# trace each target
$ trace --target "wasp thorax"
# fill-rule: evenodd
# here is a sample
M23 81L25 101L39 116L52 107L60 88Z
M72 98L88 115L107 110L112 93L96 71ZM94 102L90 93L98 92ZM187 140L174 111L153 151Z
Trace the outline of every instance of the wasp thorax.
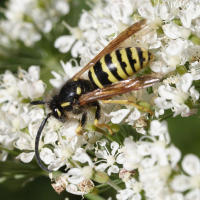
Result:
M90 82L86 80L81 79L78 79L74 80L70 80L65 83L61 89L59 93L59 94L54 96L50 103L50 108L52 111L53 117L54 115L57 119L61 119L65 118L65 114L68 115L67 112L71 112L74 114L78 114L82 112L82 106L79 106L79 102L78 100L81 95L88 92L92 90L91 86L92 87Z

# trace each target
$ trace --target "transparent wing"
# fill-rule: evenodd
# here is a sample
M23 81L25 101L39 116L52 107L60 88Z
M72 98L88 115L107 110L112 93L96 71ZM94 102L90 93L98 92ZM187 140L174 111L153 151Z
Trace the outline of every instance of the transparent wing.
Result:
M118 82L101 89L97 89L93 91L86 94L80 96L79 101L80 105L83 105L87 103L99 100L102 100L110 98L114 96L130 92L145 88L151 86L162 79L162 77L160 74L154 73L152 74L146 75L129 79Z

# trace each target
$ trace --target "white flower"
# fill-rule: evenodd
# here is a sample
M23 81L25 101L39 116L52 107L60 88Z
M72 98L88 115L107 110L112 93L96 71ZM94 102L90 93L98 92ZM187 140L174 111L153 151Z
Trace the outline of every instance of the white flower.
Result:
M117 194L116 197L118 200L124 200L128 199L137 200L141 200L142 198L142 197L140 193L142 191L143 187L142 183L141 183L137 181L133 178L131 178L125 183L126 185L126 189L122 190L119 191L120 194Z
M188 196L195 192L196 193L198 193L200 186L200 159L196 156L192 154L187 154L183 159L182 163L182 167L186 174L188 174L188 176L186 175L177 175L172 181L171 186L175 191L182 192L186 191L190 189L194 189L194 192L193 190L189 191L186 195ZM196 200L197 198L198 194L195 198ZM196 189L198 190L195 190Z
M135 123L135 121L139 119L141 115L142 114L138 111L139 110L135 108L134 110L128 117L125 121L126 123L127 121L129 125L133 126Z
M8 101L9 102L14 102L18 100L18 96L17 81L16 77L10 72L11 71L6 70L5 74L1 75L1 80L0 97L0 103L3 103Z
M193 80L199 80L200 78L200 63L197 61L194 62L190 64L192 65L189 66L191 73L192 77L193 75Z
M85 133L86 135L85 134L85 139L87 139L87 143L88 142L85 147L86 151L87 149L90 150L94 149L94 147L97 141L99 141L102 136L102 134L97 132L88 132L90 133Z
M23 80L19 80L17 84L18 88L18 89L23 97L26 98L35 99L40 97L44 94L45 88L45 87L44 83L40 80L39 79L39 70L40 70L38 66L31 66L29 69L29 73L23 70L19 70L19 74L18 76Z
M1 23L1 29L5 35L8 35L11 43L14 40L20 40L27 46L31 46L42 38L41 32L46 33L50 32L53 26L53 23L57 22L59 18L69 12L69 3L65 0L54 1L50 0L49 2L43 2L43 4L41 7L39 0L32 0L24 1L16 0L12 0L7 3L7 8L4 13L7 19L3 21L3 26Z
M153 136L158 136L160 141L165 141L167 145L168 144L170 143L170 138L167 125L166 121L160 122L157 120L153 120L150 125L150 134Z
M91 159L86 152L86 150L81 148L78 148L75 153L76 154L72 156L72 159L78 161L82 163L88 162L88 163L92 168L94 165Z
M65 136L67 138L72 138L77 135L76 132L76 130L79 125L79 121L77 119L73 118L72 118L70 119L69 119L66 121L62 130L62 136Z
M35 149L35 138L39 128L40 123L34 124L30 123L28 126L29 134L23 132L19 132L18 137L20 138L16 141L15 146L15 147L20 149L21 150L25 150L34 151ZM53 143L57 140L56 133L51 130L47 131L44 138L44 141L40 140L39 145L39 150L42 150L40 155L43 159L45 153L43 152L48 151L45 147L45 150L42 149L43 145L51 143ZM15 157L26 163L31 161L33 158L35 154L35 152L31 152L27 153L24 152L19 155L20 156ZM43 132L44 135L45 131L45 129ZM47 160L46 162L48 163Z
M80 71L80 68L76 60L75 59L71 59L70 61L65 64L62 60L61 63L61 64L65 72L65 76L64 77L62 76L58 73L54 71L51 72L55 78L56 79L50 79L50 84L54 87L58 88L62 86L64 82L65 82L71 78L79 71ZM73 64L74 61L75 67Z
M18 134L15 132L13 133L11 129L5 126L3 127L1 127L0 134L0 142L2 147L8 149L8 150L12 150L14 149L14 145L13 145L17 138L18 138ZM8 155L8 151L2 150L0 154L0 159L1 161L5 161L6 160Z
M105 162L107 163L102 163L95 167L95 169L100 171L104 171L108 168L107 172L110 177L111 173L118 173L119 171L119 169L117 165L115 165L115 162L119 163L123 162L120 159L119 155L120 154L116 153L119 148L119 144L116 142L112 142L111 145L111 150L112 148L111 154L108 150L105 145L106 143L99 141L98 144L99 144L106 149L104 150L99 150L95 151L95 154L98 159L100 159L95 164L99 163L100 162Z
M172 86L166 85L167 86L161 85L158 89L158 90L160 97L156 98L154 101L156 105L160 108L166 109L173 108L174 113L175 112L173 116L176 116L181 113L182 115L189 112L189 110L188 106L184 104L187 99L188 99L190 94L188 92L192 84L193 79L191 74L187 73L183 75L176 84L176 88L170 87Z
M91 179L93 175L93 168L90 166L86 166L82 168L75 168L71 169L67 172L68 176L68 181L73 184L77 184L84 180L85 179Z
M84 139L83 141L83 136L76 136L74 137L70 140L65 140L61 138L60 133L61 132L58 132L59 138L59 143L57 144L53 143L54 148L53 152L55 156L55 159L53 160L52 161L48 167L48 169L56 171L57 170L61 167L65 165L69 165L70 167L70 162L67 160L72 157L71 156L75 154L76 150L81 147L84 143L86 143ZM43 160L47 159L45 157L41 157L42 161ZM45 156L49 156L48 151L47 153L46 151ZM51 156L51 152L49 152L50 154Z
M118 163L123 164L123 168L127 170L127 171L131 171L138 168L139 167L141 162L143 158L143 156L139 150L137 144L130 138L125 138L124 142L124 146L121 149L122 154L119 155L118 158L120 162Z
M109 116L112 117L111 120L112 123L117 124L121 122L128 114L130 111L129 109L123 109L113 112L110 113Z
M54 47L57 48L58 48L58 49L61 53L65 53L69 51L71 48L71 47L75 41L76 39L75 37L68 35L66 36L61 36L58 38L56 40L54 44Z

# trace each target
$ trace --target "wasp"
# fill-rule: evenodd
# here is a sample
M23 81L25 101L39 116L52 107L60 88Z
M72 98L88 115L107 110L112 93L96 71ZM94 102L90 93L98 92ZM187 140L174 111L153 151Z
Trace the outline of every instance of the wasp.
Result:
M38 148L41 134L44 127L49 117L53 116L64 123L71 113L76 115L82 113L82 117L76 132L79 135L83 134L83 128L87 120L87 108L92 106L96 107L94 125L100 128L107 128L110 134L114 134L111 129L107 124L99 124L101 108L98 101L103 99L103 103L126 104L130 104L140 108L142 108L133 102L126 100L112 100L111 97L148 87L161 80L162 77L158 74L152 74L133 78L129 78L140 70L145 67L152 61L154 60L154 55L145 49L138 47L134 47L120 48L120 45L131 36L144 28L147 24L145 19L133 24L125 30L114 39L94 58L90 62L63 85L58 94L54 96L49 102L43 100L33 101L29 104L36 105L47 104L51 110L51 111L42 122L37 133L35 144L35 151L36 159L40 167L47 172L52 172L44 166L41 161ZM89 80L81 79L80 76L89 69L88 74ZM152 115L152 111L142 107L144 111L148 112Z

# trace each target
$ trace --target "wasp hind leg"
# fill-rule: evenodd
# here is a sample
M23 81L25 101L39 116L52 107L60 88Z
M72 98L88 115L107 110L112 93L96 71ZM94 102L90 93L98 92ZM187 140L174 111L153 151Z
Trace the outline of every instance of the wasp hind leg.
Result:
M96 126L99 128L107 128L111 136L112 135L114 134L110 126L104 123L100 124L99 123L100 118L101 114L100 115L101 109L101 108L98 102L93 103L93 106L96 106L97 109L96 110L94 124Z
M149 113L151 114L149 115L154 115L154 112L144 107L140 106L135 103L131 101L125 100L103 100L102 102L105 104L121 104L128 105L132 105L137 108Z
M75 130L77 135L83 135L83 128L86 123L87 119L87 112L84 112L82 116L81 121L79 125L76 130Z

